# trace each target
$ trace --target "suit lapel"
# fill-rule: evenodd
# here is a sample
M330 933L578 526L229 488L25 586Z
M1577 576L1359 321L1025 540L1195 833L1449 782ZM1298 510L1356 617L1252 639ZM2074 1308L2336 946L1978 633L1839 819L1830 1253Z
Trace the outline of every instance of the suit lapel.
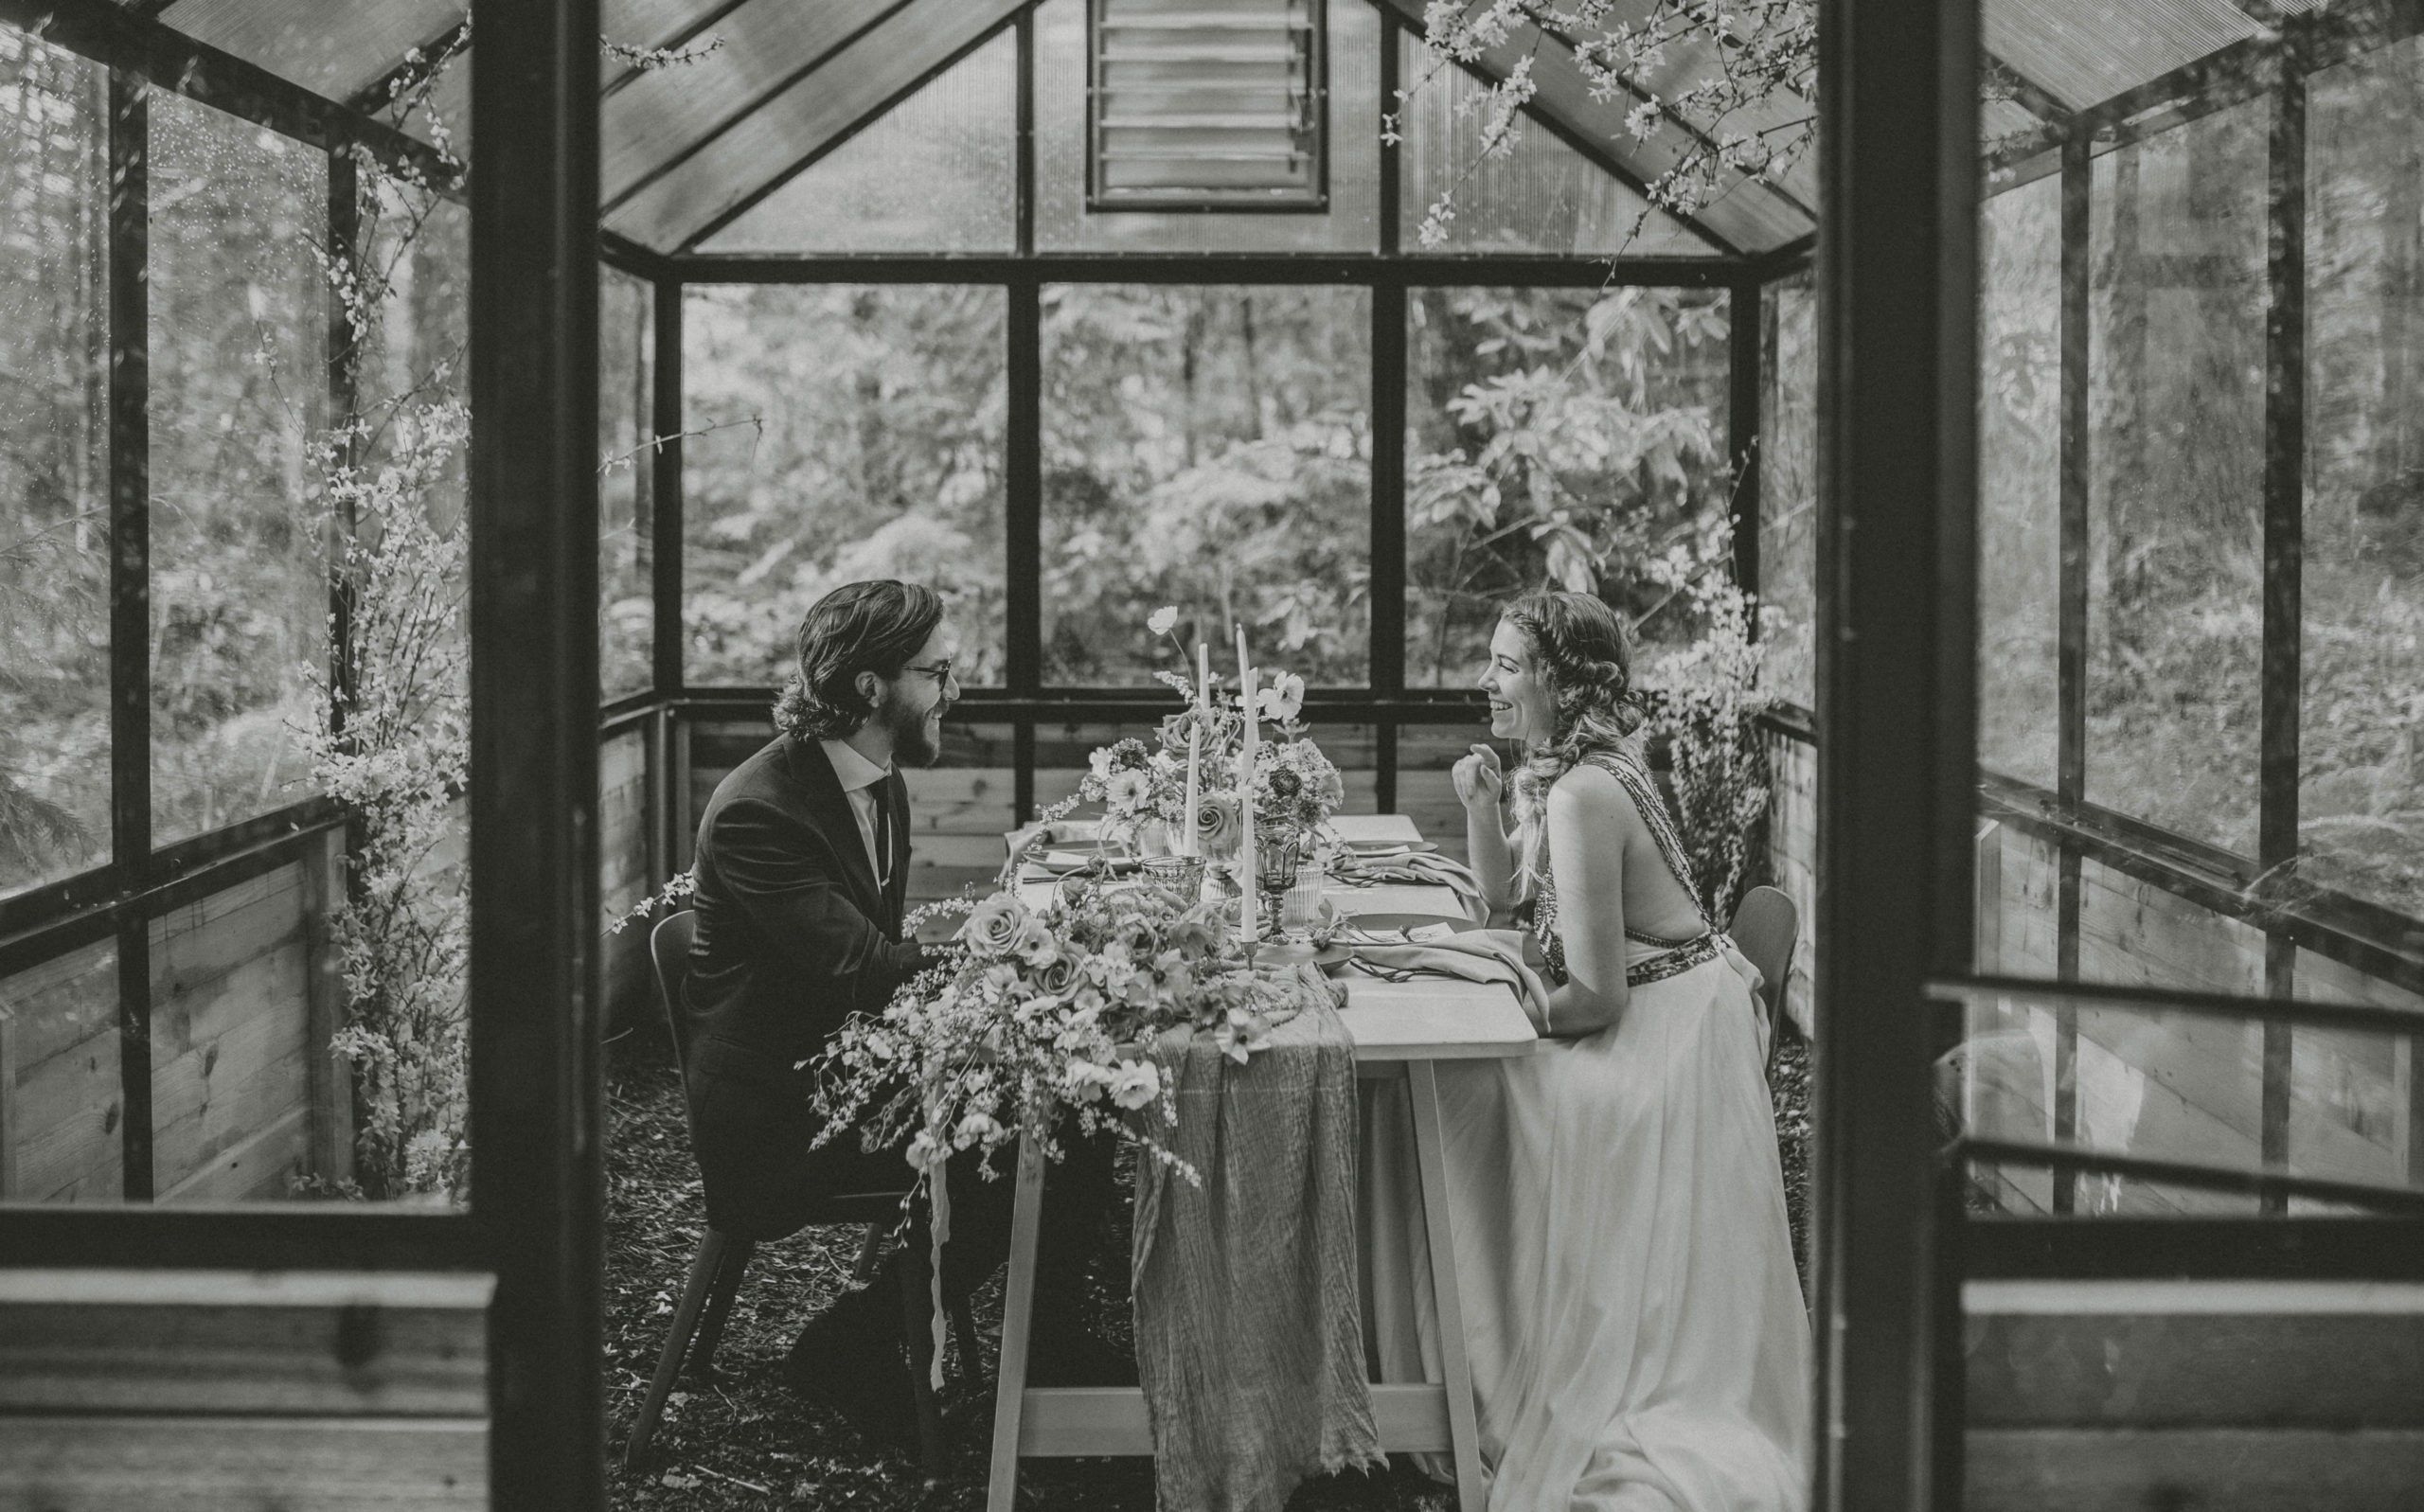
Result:
M795 783L807 804L811 822L828 842L838 860L855 900L869 916L882 920L883 904L857 820L829 760L816 743L793 737L787 739L787 762Z

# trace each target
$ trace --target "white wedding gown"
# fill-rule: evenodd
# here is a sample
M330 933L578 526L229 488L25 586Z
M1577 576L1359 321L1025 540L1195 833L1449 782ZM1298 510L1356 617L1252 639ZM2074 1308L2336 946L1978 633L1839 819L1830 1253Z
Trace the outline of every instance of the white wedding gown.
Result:
M1811 1339L1792 1256L1773 1112L1750 988L1727 940L1629 941L1630 1005L1613 1028L1512 1060L1438 1063L1446 1173L1490 1512L1801 1512L1809 1497ZM1442 1379L1403 1085L1368 1082L1362 1184L1367 1232L1366 1320L1381 1381ZM1658 800L1639 768L1617 774L1648 814ZM1554 939L1554 898L1543 898L1542 933ZM1657 837L1679 871L1671 831Z

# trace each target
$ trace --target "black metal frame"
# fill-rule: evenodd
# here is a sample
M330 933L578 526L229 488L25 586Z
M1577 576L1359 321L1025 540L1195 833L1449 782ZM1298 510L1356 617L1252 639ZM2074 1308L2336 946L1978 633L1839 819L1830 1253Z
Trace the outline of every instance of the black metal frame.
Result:
M1818 256L1820 352L1817 691L1819 987L1827 1007L1816 1023L1817 1505L1881 1512L1952 1504L1959 1496L1962 1408L1956 1270L1943 1261L1958 1198L1934 1155L1930 1065L1944 1047L1934 1016L1923 1011L1928 980L1970 953L1970 825L1974 808L1976 8L1924 0L1837 0L1820 9L1821 177L1827 188Z

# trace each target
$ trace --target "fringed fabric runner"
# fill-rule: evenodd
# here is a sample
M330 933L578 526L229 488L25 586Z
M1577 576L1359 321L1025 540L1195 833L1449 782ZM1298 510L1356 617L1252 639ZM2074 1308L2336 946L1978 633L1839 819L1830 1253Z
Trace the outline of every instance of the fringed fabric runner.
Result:
M1316 975L1299 986L1309 1004L1241 1067L1204 1036L1164 1035L1154 1054L1176 1089L1179 1123L1162 1137L1203 1175L1198 1188L1145 1155L1138 1163L1132 1287L1138 1366L1153 1431L1159 1512L1280 1512L1297 1485L1311 1474L1383 1463L1370 1403L1359 1318L1353 1201L1357 1106L1353 1043L1331 1004L1330 987Z

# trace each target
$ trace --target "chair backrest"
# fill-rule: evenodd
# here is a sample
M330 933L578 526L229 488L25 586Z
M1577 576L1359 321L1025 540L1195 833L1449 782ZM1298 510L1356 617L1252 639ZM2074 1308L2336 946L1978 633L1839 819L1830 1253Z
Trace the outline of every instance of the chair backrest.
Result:
M651 954L680 1071L686 1077L688 1026L683 1002L683 987L688 971L688 960L695 935L696 911L686 909L673 913L655 925L651 934Z
M1764 977L1760 994L1771 1026L1783 1015L1788 979L1797 942L1797 908L1789 895L1770 885L1752 888L1740 902L1727 930L1746 957Z

